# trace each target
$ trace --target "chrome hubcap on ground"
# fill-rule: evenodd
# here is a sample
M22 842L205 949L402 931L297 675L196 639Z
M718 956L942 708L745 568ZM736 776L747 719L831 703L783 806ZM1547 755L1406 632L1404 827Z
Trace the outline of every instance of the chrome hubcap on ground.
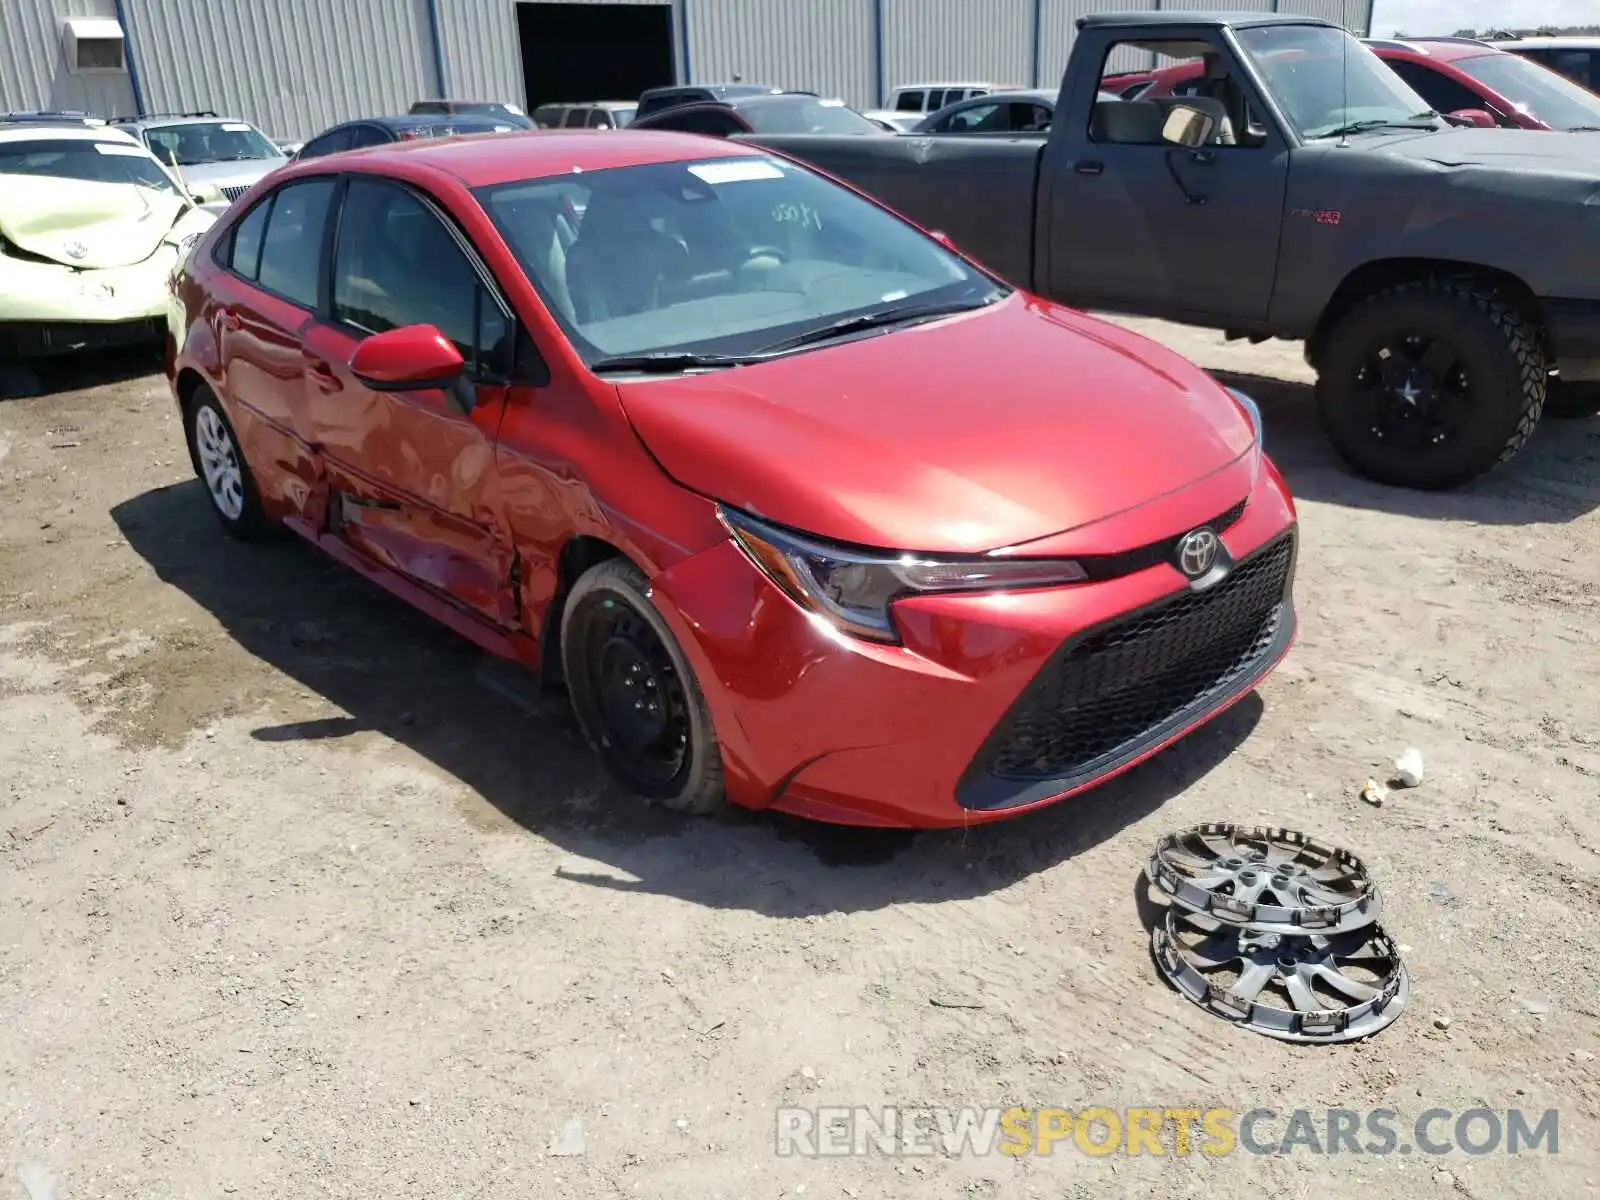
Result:
M195 441L203 477L213 502L220 513L230 520L237 520L242 515L244 505L242 472L236 447L220 415L210 405L201 405L195 419Z

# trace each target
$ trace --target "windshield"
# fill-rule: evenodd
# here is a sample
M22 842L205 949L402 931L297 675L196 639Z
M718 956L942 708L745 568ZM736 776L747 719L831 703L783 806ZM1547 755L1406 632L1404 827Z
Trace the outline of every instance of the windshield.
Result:
M1353 124L1417 124L1430 106L1364 45L1342 29L1322 26L1278 25L1239 29L1235 35L1294 127L1303 138L1326 137Z
M123 142L42 139L0 143L0 174L52 177L106 183L135 184L158 191L180 194L174 181L143 148Z
M179 167L220 162L271 159L283 157L277 147L250 125L240 122L207 122L191 124L163 126L146 130L145 137L152 153L164 164L170 164L175 156Z
M840 99L786 98L782 100L748 104L740 112L757 134L878 134L880 128L844 104Z
M1559 130L1587 127L1600 128L1600 98L1555 72L1516 55L1507 53L1458 60L1453 64L1461 71L1506 97L1520 110Z
M605 357L658 353L747 355L789 337L883 306L982 303L1005 291L922 233L868 201L793 164L762 156L642 165L583 172L475 189L475 194L580 355L589 363Z

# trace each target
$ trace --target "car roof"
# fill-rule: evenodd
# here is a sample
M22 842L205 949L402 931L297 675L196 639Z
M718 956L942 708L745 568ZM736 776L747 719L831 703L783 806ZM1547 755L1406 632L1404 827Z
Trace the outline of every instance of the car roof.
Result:
M767 84L740 83L716 83L673 85L666 85L647 89L641 93L641 98L669 95L709 93L719 98L779 93L783 90Z
M972 97L944 106L948 108L974 106L979 106L985 103L1001 103L1019 100L1031 102L1047 101L1053 104L1058 98L1057 90L1016 88L993 92L983 96Z
M892 91L897 92L914 90L976 88L993 88L999 86L991 81L967 80L969 81L941 81L909 83L896 86Z
M141 143L135 138L123 131L106 125L88 126L64 120L59 124L50 121L6 122L0 118L0 141L42 140L122 141L143 150Z
M1101 12L1078 18L1078 28L1093 28L1135 26L1149 26L1153 28L1180 25L1215 27L1244 27L1278 25L1307 25L1331 28L1344 28L1334 22L1315 17L1286 14L1254 12L1165 10L1153 11Z
M464 113L425 113L355 118L330 127L322 133L329 133L339 129L361 125L375 125L395 131L434 126L440 123L442 118L447 118L450 125L477 126L486 132L491 131L495 125L504 123L503 119L484 114Z
M1471 39L1439 38L1411 38L1403 39L1391 38L1387 39L1363 39L1364 43L1381 57L1387 54L1410 54L1446 62L1505 53L1491 45Z
M423 165L452 175L469 188L618 167L753 156L764 152L741 144L666 131L593 130L574 129L528 131L453 139L430 139L382 145L304 161L307 174L328 170L324 163L339 165L357 161L376 168Z
M1489 44L1497 48L1510 50L1518 47L1547 48L1600 49L1600 36L1590 35L1552 35L1550 36L1532 36L1507 40L1500 39L1490 40Z

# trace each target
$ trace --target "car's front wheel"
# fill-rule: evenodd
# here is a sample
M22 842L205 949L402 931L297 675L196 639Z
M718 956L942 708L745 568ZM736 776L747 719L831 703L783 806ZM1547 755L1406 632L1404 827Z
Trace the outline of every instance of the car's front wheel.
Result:
M1424 489L1446 489L1464 484L1514 456L1534 430L1545 402L1547 373L1537 329L1490 289L1467 281L1432 279L1402 284L1367 298L1324 336L1319 347L1317 401L1321 421L1336 450L1358 472L1381 483Z
M273 527L262 510L259 493L233 428L214 393L202 384L191 397L185 411L187 436L191 455L214 512L226 532L243 540L267 534Z
M611 559L593 566L578 579L567 598L561 621L562 666L574 710L586 738L611 774L632 791L677 811L708 814L724 804L723 764L709 709L681 648L649 597L649 583L642 571L626 559Z

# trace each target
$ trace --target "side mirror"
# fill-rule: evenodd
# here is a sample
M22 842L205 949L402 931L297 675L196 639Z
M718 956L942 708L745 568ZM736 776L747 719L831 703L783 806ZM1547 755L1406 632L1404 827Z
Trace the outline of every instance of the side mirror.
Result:
M455 345L432 325L414 325L397 328L369 336L359 343L350 361L351 372L364 386L383 391L410 391L442 388L454 394L462 390L459 385L464 381L465 361Z
M204 182L193 185L191 192L191 199L197 204L201 205L223 201L225 197L220 188L216 185Z
M1463 108L1451 112L1447 115L1459 122L1472 127L1483 128L1495 128L1498 123L1492 114L1486 110L1473 108Z
M1197 108L1182 104L1173 106L1168 112L1162 125L1162 140L1172 144L1187 147L1199 147L1208 143L1216 131L1217 122L1211 115Z

